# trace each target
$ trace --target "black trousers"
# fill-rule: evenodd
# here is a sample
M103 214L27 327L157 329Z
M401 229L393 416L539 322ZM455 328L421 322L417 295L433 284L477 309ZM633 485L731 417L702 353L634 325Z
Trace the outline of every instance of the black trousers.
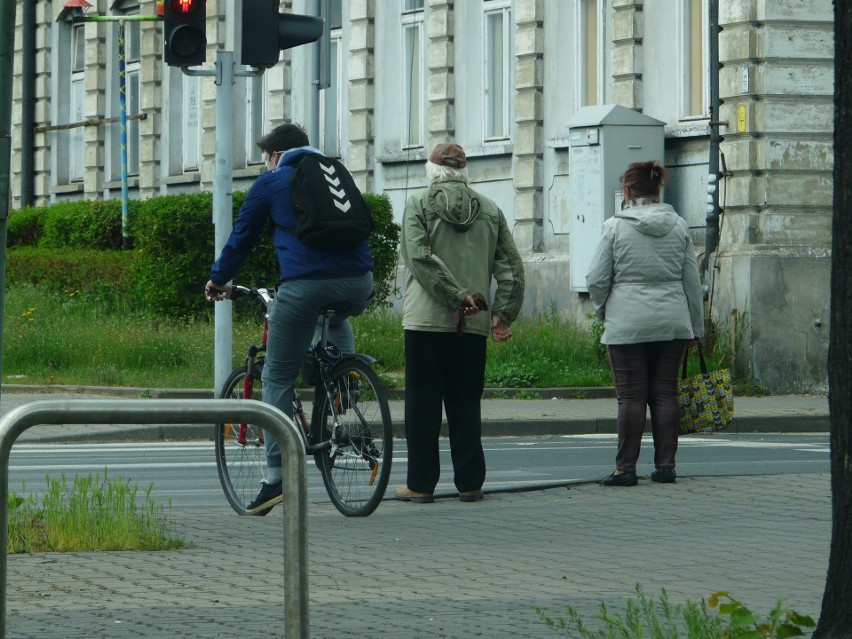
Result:
M446 413L456 489L461 492L479 490L484 482L486 470L481 438L481 399L484 387L486 348L486 337L478 335L405 330L405 416L408 459L407 485L412 491L433 493L440 477L439 447L438 442L442 420L442 404Z

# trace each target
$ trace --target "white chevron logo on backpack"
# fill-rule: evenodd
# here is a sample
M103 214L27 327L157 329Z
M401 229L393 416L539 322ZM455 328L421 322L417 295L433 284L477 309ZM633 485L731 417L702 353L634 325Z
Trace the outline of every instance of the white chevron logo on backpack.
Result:
M335 175L335 167L332 165L327 166L319 161L319 165L323 170L325 179L329 185L329 191L332 195L334 205L343 212L347 212L351 207L351 202L347 199L346 194L344 189L335 187L340 187L340 180Z

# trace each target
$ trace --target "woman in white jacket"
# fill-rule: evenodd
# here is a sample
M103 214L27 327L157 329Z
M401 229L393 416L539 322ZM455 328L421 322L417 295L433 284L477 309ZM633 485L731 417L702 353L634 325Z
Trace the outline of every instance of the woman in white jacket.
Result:
M655 470L650 476L654 482L671 483L676 480L675 459L678 442L679 410L677 400L677 380L679 364L687 344L703 335L703 298L695 253L686 222L667 204L660 202L660 192L666 173L665 168L654 162L632 163L621 177L624 207L604 223L602 236L586 277L588 290L599 320L605 322L601 341L608 346L618 404L618 447L615 471L602 481L605 486L633 486L637 484L636 466L645 425L646 406L650 408L655 454Z

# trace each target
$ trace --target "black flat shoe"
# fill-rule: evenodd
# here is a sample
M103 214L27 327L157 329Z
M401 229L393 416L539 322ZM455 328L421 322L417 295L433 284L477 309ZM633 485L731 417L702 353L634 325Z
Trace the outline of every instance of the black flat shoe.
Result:
M676 483L676 471L672 468L663 468L655 470L651 473L650 477L652 481L660 483Z
M634 486L638 484L638 478L635 472L631 471L626 471L618 475L614 473L607 476L601 481L604 486Z

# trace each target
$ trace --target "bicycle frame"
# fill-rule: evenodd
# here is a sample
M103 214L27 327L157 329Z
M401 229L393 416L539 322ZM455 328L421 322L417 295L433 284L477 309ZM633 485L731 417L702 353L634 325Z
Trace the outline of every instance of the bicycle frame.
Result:
M292 399L292 419L302 436L305 453L314 457L332 502L345 516L366 516L373 512L382 499L390 475L393 441L390 413L385 392L372 364L377 360L365 355L342 353L328 338L330 324L337 315L346 313L350 303L341 301L317 310L320 320L319 342L308 347L302 372L303 381L313 386L312 414L307 419L298 392ZM263 481L266 465L263 433L255 423L217 424L215 437L217 468L226 498L239 515L256 514L247 510L257 481ZM271 289L250 289L235 285L232 298L244 296L262 303L267 311L264 317L262 344L249 346L244 365L232 371L222 397L253 399L255 387L262 390L262 376L269 333L269 311L273 296Z

